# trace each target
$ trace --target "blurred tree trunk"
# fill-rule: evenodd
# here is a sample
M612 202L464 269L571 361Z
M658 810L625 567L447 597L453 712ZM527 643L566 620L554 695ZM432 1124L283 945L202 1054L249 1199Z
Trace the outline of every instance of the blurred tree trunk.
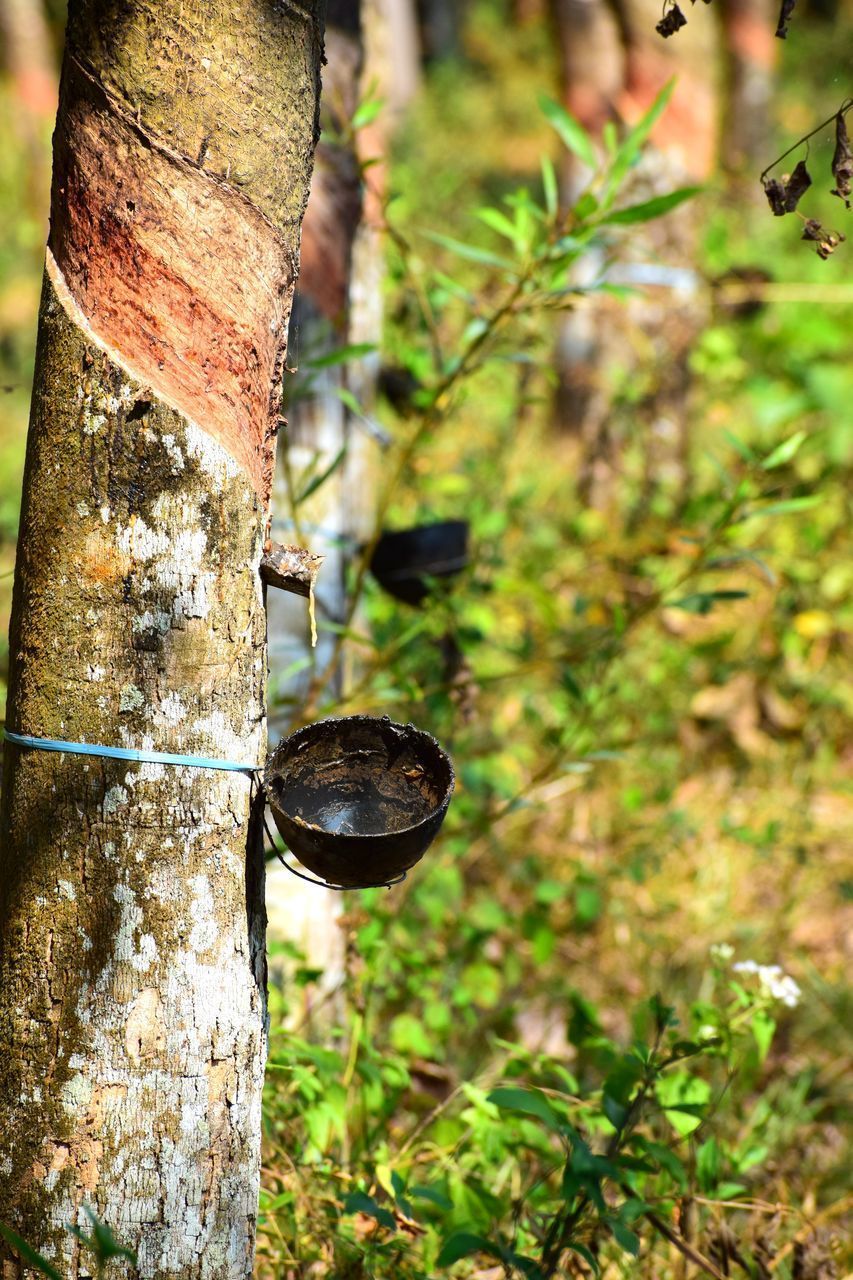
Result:
M378 38L378 49L368 59L368 65L376 65L393 120L404 110L420 88L422 78L421 63L421 45L415 0L379 0L372 6L377 15L366 23L371 34L375 32Z
M9 74L18 108L13 117L13 124L22 142L28 161L26 168L26 204L33 217L44 218L49 192L49 178L47 168L43 161L46 133L56 113L58 78L51 38L40 0L0 0L0 44L3 65Z
M779 43L774 36L778 7L774 0L723 0L721 11L723 28L726 72L725 97L721 158L727 172L736 176L750 169L757 198L763 199L756 176L770 157L767 150L769 142L769 110L773 87L773 75Z
M625 78L625 51L618 23L606 0L552 0L552 19L558 43L562 100L570 112L595 136L615 113L615 104ZM578 439L582 463L581 490L585 497L590 496L588 478L599 454L607 451L608 391L601 358L600 317L590 308L567 314L559 323L555 356L557 379L554 403L555 426L560 432ZM562 202L570 207L577 199L591 174L569 151L563 151L560 178ZM577 284L591 283L603 268L602 254L592 250L580 264Z
M330 140L320 141L303 230L303 263L294 310L294 335L302 370L302 392L287 409L288 424L276 486L273 536L282 543L298 538L325 559L315 592L320 628L317 648L311 651L304 600L274 592L269 597L271 683L279 706L272 725L284 731L298 715L312 671L292 668L309 656L312 669L324 671L333 654L338 634L322 627L323 622L343 623L346 613L346 576L355 546L369 536L372 525L375 445L362 420L345 407L339 392L346 390L370 413L378 372L382 290L381 195L385 125L379 119L353 134L351 124L359 100L372 93L384 100L393 62L386 0L330 5L327 26L327 63L323 77L323 127ZM271 934L297 944L310 968L322 970L322 979L304 992L305 1006L291 1011L303 1022L319 1002L328 1017L336 1012L332 993L342 985L344 973L344 936L338 924L342 906L342 894L306 884L273 865L267 895ZM378 351L310 373L310 359L324 357L346 344L373 344ZM337 468L306 502L296 503L290 487L301 488L300 476L321 475L337 462ZM345 664L335 672L333 693L342 694L348 682ZM361 161L372 162L362 180Z
M265 533L286 334L316 130L322 34L321 0L293 7L248 0L189 5L179 0L72 0L55 138L51 227L41 312L10 640L9 728L24 735L262 763L265 749L265 617L258 569ZM251 1275L259 1175L261 1094L266 1034L262 847L250 775L240 772L55 754L6 744L0 824L0 1217L74 1280L90 1273L65 1223L86 1223L81 1207L88 1204L138 1256L142 1280L242 1280ZM3 1280L30 1274L0 1242Z
M26 112L37 117L53 116L56 109L56 74L50 34L40 0L0 0L0 41L3 55L2 60L13 81L17 99Z
M548 5L547 0L512 0L512 19L514 24L519 25L531 24L547 20L547 13Z
M580 495L589 504L604 509L612 504L628 452L627 425L613 406L620 394L631 406L632 428L641 423L639 481L642 503L662 484L682 499L688 482L688 353L705 320L705 308L696 282L697 226L695 209L688 205L663 219L637 228L630 240L622 275L627 283L651 277L655 285L627 304L598 294L567 314L557 338L554 423L576 450ZM703 10L674 41L664 42L653 29L660 15L656 0L552 0L552 12L559 38L563 101L595 138L608 120L632 124L647 110L672 75L678 77L670 105L652 135L652 144L633 179L632 199L645 199L708 175L716 152L717 103L715 27ZM563 176L564 198L571 204L590 176L569 156ZM605 263L587 254L578 283L587 284L597 277Z
M460 41L465 8L465 0L419 0L418 8L420 13L423 45L427 58L439 60L456 56L460 53Z

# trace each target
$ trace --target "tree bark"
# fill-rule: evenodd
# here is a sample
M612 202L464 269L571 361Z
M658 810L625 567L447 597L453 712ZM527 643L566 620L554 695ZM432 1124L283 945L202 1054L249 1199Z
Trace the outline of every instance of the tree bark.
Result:
M55 143L51 227L41 313L10 641L9 728L25 735L262 763L265 750L265 613L258 569L265 537L286 334L317 123L323 0L79 0L71 5ZM260 1161L260 1108L266 1035L263 876L257 792L248 773L54 754L6 744L0 831L0 1217L73 1280L91 1273L66 1227L88 1204L137 1255L143 1280L249 1277L251 1273ZM3 1280L34 1275L0 1242Z

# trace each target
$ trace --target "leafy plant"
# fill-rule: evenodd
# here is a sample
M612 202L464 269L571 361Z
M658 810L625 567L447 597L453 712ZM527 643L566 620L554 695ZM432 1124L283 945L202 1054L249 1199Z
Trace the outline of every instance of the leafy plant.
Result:
M91 1224L91 1231L88 1235L78 1226L69 1223L66 1230L73 1236L92 1254L97 1280L106 1277L114 1260L124 1260L136 1267L136 1256L132 1251L118 1243L110 1228L100 1220L89 1206L83 1204L83 1210ZM8 1226L0 1223L0 1234L17 1253L21 1261L49 1280L63 1280L60 1272L44 1257Z

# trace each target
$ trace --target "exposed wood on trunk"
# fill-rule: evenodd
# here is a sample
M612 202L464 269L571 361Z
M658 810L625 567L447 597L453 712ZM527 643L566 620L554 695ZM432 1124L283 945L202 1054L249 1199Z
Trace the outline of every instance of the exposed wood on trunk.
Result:
M200 424L238 459L262 495L271 470L271 454L278 409L279 366L293 287L294 263L274 229L245 196L153 140L72 59L65 69L54 149L54 194L50 246L67 285L99 340L142 380L156 385L158 396Z
M41 313L10 645L9 727L24 734L261 763L265 752L265 616L259 567L267 524L264 478L269 469L272 416L315 133L321 37L317 4L271 6L264 0L78 0L71 7L56 144L51 243ZM138 1255L141 1280L246 1280L251 1274L259 1173L260 1103L266 1035L263 870L257 801L249 774L58 755L6 746L0 837L0 1215L72 1280L90 1274L66 1228L89 1204ZM25 1275L8 1246L0 1242L3 1280ZM206 359L207 383L195 376Z

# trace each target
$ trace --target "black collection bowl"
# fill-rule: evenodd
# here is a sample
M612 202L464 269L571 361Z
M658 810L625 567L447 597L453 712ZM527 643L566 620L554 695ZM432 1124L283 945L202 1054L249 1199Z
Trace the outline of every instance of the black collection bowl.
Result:
M410 725L395 724L386 717L352 716L322 720L299 730L280 743L268 758L264 779L266 797L281 837L302 864L331 886L353 888L383 885L399 878L422 857L443 823L455 783L451 760L430 735Z
M413 605L420 604L430 592L430 579L450 578L459 573L468 563L468 521L453 520L422 525L403 530L383 533L376 545L370 563L370 570L383 588L396 598Z

